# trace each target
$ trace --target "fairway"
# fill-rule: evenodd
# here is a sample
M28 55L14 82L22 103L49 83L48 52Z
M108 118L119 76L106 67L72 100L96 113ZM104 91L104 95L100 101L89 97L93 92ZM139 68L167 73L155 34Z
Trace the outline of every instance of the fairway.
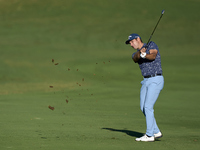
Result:
M131 0L103 0L99 1L85 0L47 0L0 0L0 100L0 150L34 150L38 149L45 150L137 150L144 149L155 150L200 150L200 115L199 102L200 65L199 61L200 53L199 47L200 23L199 12L200 0L186 0L178 1L170 0L166 1L162 0L141 1ZM147 42L158 20L164 8L165 12L151 40L158 44L161 55L162 66L165 83L164 87L155 106L155 115L158 125L164 136L154 142L136 142L134 139L144 134L146 129L145 118L140 110L139 97L142 77L139 67L131 59L132 53L136 51L125 44L129 34L134 33L141 35L143 42Z

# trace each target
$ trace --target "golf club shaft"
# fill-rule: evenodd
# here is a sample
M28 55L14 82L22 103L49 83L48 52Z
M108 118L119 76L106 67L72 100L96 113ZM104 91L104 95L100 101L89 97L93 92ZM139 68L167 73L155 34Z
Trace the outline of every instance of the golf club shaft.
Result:
M147 48L152 37L161 19L165 11L166 10L162 10L161 15L152 33L145 47L146 48Z

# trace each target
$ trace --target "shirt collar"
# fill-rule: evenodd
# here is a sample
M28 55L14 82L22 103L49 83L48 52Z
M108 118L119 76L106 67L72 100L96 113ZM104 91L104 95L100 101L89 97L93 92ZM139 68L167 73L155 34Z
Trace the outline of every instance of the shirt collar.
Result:
M144 43L142 47L141 48L141 49L136 50L139 51L146 46L146 43Z

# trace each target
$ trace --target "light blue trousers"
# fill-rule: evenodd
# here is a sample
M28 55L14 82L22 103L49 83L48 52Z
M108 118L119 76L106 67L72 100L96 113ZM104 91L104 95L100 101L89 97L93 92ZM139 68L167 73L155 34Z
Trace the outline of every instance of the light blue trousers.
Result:
M147 78L143 78L145 79L141 82L142 86L140 92L140 107L142 111L146 118L146 123L147 127L146 134L149 136L153 136L160 131L157 125L154 115L154 105L157 100L158 97L160 92L163 88L164 84L164 80L163 76L154 76L156 77Z

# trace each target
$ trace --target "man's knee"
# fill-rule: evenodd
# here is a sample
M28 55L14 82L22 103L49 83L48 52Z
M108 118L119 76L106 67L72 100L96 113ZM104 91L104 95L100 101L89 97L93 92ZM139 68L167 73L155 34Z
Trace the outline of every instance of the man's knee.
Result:
M144 109L145 112L148 113L153 113L154 111L153 107L151 106L145 106Z

